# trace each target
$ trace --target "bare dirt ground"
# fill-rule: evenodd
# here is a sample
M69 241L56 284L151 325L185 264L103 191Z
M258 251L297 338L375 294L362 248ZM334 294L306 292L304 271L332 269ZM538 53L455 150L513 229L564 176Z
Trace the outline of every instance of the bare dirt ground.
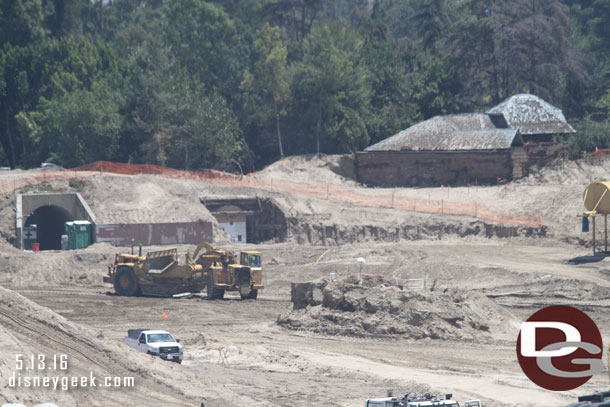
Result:
M408 391L452 393L460 400L480 398L489 406L565 406L579 394L607 388L609 378L599 375L577 391L555 393L539 389L523 375L516 361L515 344L520 322L539 308L552 304L574 305L586 311L602 330L609 325L610 318L607 313L609 281L604 277L610 265L606 260L583 265L568 264L570 259L583 254L583 250L565 244L529 245L483 240L463 243L456 239L449 242L406 242L371 245L348 245L329 248L298 246L290 243L260 246L266 266L265 292L255 301L241 301L235 294L222 301L208 301L203 294L184 299L128 298L111 295L111 288L98 282L104 272L97 257L74 265L76 274L83 272L88 278L65 283L55 282L47 286L16 287L20 294L91 332L86 338L97 338L102 332L104 345L93 346L94 353L106 346L104 368L119 373L135 364L136 387L119 392L128 400L144 400L147 393L153 405L162 405L162 398L150 391L146 372L153 369L158 386L172 380L181 383L172 393L174 404L197 405L198 397L209 405L225 403L261 406L273 405L308 406L314 404L358 406L368 397L383 396L389 388L399 393ZM429 282L436 280L435 290L427 295L448 296L444 289L469 291L474 299L482 294L493 300L502 325L490 320L490 330L481 334L449 339L411 339L404 335L370 335L366 337L333 335L305 329L287 329L277 324L278 316L291 312L290 283L327 277L332 271L340 278L358 271L353 259L359 256L367 258L366 271L404 278L425 278ZM186 359L181 367L136 354L120 342L128 329L135 327L168 329L181 339L186 349ZM13 333L16 344L33 352L41 351L38 333L31 342L3 318L1 325ZM63 405L77 405L84 400L100 400L104 393L92 391L73 395L74 403L62 396ZM8 369L13 367L12 355L2 352ZM225 349L229 366L221 364L219 353ZM60 342L80 337L69 332ZM92 350L71 353L73 360ZM51 351L59 352L66 348L60 345ZM43 333L49 330L37 325Z
M515 346L520 323L539 308L557 304L573 305L586 312L599 325L607 349L610 299L610 260L599 258L575 264L570 261L590 254L590 248L573 244L583 237L577 230L575 214L588 176L610 167L609 163L566 163L565 165L504 187L451 188L451 200L465 200L474 195L487 205L526 214L540 210L549 230L547 236L502 238L484 232L488 225L457 217L414 214L402 211L339 205L293 196L274 195L294 220L312 225L329 220L346 226L366 219L385 231L400 223L418 229L411 235L401 235L390 241L375 241L375 236L365 235L361 243L301 244L296 238L284 243L221 247L261 249L263 255L265 289L256 301L242 301L234 294L221 301L208 301L203 294L181 299L117 297L100 281L115 253L123 249L101 244L70 252L20 252L4 240L0 248L0 336L0 402L55 402L62 406L105 405L194 406L205 405L300 406L361 406L366 398L384 396L386 391L452 393L460 402L477 397L487 406L565 406L579 395L609 388L608 376L599 374L578 390L556 393L540 389L526 378L516 361ZM344 309L324 310L311 306L295 311L291 299L291 284L335 276L340 280L359 271L354 259L365 257L364 273L383 275L386 280L416 278L426 279L426 291L402 292L395 288L355 287L352 295L374 304L410 296L432 305L418 308L416 300L408 304L431 321L440 316L476 322L466 330L461 322L445 326L433 335L420 335L417 326L407 332L383 333L384 327L400 324L402 318L388 318L382 306L373 319ZM107 175L83 181L82 192L103 213L114 214L113 208L128 208L129 199L139 203L132 214L154 220L163 215L149 210L156 205L166 211L173 211L171 204L165 206L130 187L145 179L164 201L177 200L180 208L190 208L199 198L215 194L251 194L256 192L198 185L189 182ZM9 388L6 381L15 370L15 353L68 354L75 373L136 377L134 389L81 389L73 391L28 390ZM183 365L165 363L133 351L121 342L128 328L166 328L182 340L186 353ZM365 189L328 171L328 163L299 158L272 166L255 176L307 179L313 177L350 188ZM2 237L10 236L13 196L0 200ZM447 194L447 189L399 189L398 193L422 197L432 194ZM114 202L106 208L102 191L113 191ZM55 191L71 189L64 180L52 185ZM405 304L396 304L398 315L411 315ZM284 318L292 318L303 325L277 324ZM205 209L196 209L198 218L210 219ZM464 306L440 306L458 298ZM194 246L179 247L181 256ZM115 185L106 189L104 177ZM363 322L377 324L368 331ZM465 233L479 227L483 233ZM311 316L328 315L324 321ZM450 224L454 233L444 233Z

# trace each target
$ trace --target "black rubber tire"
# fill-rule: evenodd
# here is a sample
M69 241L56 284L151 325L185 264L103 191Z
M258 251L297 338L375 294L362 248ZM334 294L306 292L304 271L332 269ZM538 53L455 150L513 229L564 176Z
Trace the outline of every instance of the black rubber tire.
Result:
M249 294L245 296L241 295L242 300L256 300L257 298L258 290L254 289L252 289Z
M208 299L213 300L219 299L223 299L224 297L224 289L219 289L214 287L214 283L213 272L209 271L207 280L206 289Z
M138 283L137 278L134 272L131 268L124 266L120 266L115 274L113 278L113 284L117 295L126 296L134 296L139 294L140 288Z

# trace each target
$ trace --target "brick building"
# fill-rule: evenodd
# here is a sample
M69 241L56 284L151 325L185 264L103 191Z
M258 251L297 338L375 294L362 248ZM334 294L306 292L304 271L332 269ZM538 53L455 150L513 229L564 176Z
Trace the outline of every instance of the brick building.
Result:
M522 94L513 96L484 113L474 113L437 116L408 128L356 154L355 166L357 179L365 184L385 186L406 186L487 184L526 176L532 166L542 166L559 159L566 159L569 151L566 143L557 141L555 136L574 132L560 110L534 95Z

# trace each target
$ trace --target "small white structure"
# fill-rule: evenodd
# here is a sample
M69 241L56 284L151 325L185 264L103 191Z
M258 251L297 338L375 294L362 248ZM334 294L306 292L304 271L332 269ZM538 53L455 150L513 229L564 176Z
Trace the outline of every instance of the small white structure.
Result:
M220 210L214 213L214 215L225 232L230 241L238 243L247 243L246 215L242 213L241 209L235 206L225 206L220 208Z

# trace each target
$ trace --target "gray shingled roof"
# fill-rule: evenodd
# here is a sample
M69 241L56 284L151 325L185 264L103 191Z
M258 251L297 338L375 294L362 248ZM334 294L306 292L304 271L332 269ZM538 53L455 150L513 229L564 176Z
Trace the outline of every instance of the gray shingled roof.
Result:
M437 116L408 128L395 135L365 149L365 151L389 151L412 150L473 150L508 149L514 144L521 144L522 142L515 129L497 129L487 114L477 113Z
M521 135L548 134L553 134L574 133L575 131L567 122L561 110L553 106L536 96L529 94L519 94L513 96L486 112L488 115L502 115L507 123L509 127L518 129Z

